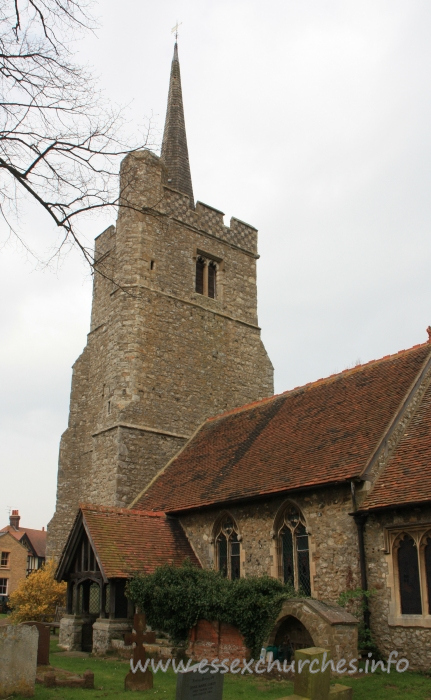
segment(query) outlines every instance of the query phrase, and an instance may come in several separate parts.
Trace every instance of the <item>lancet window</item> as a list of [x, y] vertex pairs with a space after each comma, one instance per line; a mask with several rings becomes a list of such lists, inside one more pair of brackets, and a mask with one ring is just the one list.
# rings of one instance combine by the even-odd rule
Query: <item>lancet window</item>
[[419, 566], [418, 552], [413, 538], [406, 534], [400, 541], [398, 547], [398, 567], [400, 592], [401, 610], [401, 614], [422, 614], [422, 607], [420, 587]]
[[297, 507], [292, 504], [288, 504], [285, 508], [281, 515], [277, 520], [277, 524], [276, 535], [278, 539], [279, 561], [280, 576], [285, 583], [290, 583], [296, 590], [300, 590], [306, 595], [311, 595], [310, 569], [309, 554], [309, 538], [304, 517]]
[[216, 568], [223, 573], [224, 576], [233, 580], [240, 578], [240, 540], [237, 526], [233, 519], [227, 514], [221, 521], [216, 531], [215, 539], [216, 557]]

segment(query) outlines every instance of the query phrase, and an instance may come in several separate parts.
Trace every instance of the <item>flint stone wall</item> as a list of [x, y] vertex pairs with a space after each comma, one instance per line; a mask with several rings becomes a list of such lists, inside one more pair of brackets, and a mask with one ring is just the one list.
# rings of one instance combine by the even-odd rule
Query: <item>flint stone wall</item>
[[311, 589], [312, 597], [329, 602], [336, 603], [341, 593], [361, 585], [356, 525], [349, 514], [352, 510], [350, 490], [347, 486], [294, 495], [293, 499], [277, 498], [234, 506], [224, 509], [207, 509], [203, 512], [180, 516], [181, 523], [192, 545], [204, 568], [212, 569], [215, 565], [214, 527], [223, 513], [227, 512], [235, 519], [241, 538], [241, 575], [269, 575], [278, 578], [282, 577], [278, 559], [277, 542], [274, 538], [274, 522], [279, 511], [288, 503], [294, 503], [303, 513], [309, 534]]
[[405, 616], [399, 614], [399, 604], [397, 603], [398, 579], [394, 570], [394, 560], [395, 554], [389, 546], [387, 533], [393, 528], [403, 528], [407, 534], [422, 526], [431, 530], [431, 507], [412, 507], [408, 509], [382, 513], [369, 516], [365, 526], [365, 540], [368, 578], [368, 585], [374, 592], [370, 599], [371, 625], [372, 634], [382, 655], [387, 658], [391, 651], [396, 651], [402, 657], [407, 658], [412, 669], [427, 670], [431, 669], [431, 616], [427, 610], [423, 610], [423, 615]]
[[59, 646], [67, 651], [80, 651], [82, 648], [82, 634], [83, 620], [81, 617], [73, 615], [64, 615], [60, 621], [59, 636]]
[[133, 624], [131, 620], [111, 620], [107, 618], [105, 619], [102, 618], [95, 621], [93, 625], [93, 642], [92, 653], [98, 655], [105, 655], [110, 649], [114, 648], [110, 641], [117, 640], [122, 641], [124, 646], [124, 635], [128, 632], [132, 632]]
[[35, 627], [8, 625], [0, 628], [0, 698], [5, 698], [17, 694], [27, 697], [33, 696], [36, 676], [38, 641], [39, 633]]
[[[56, 512], [48, 530], [49, 555], [60, 555], [80, 502], [91, 502], [98, 505], [126, 507], [180, 448], [206, 418], [273, 394], [273, 369], [261, 340], [257, 319], [256, 255], [257, 230], [234, 218], [229, 229], [223, 225], [223, 213], [201, 203], [193, 210], [189, 208], [188, 198], [164, 186], [164, 166], [160, 159], [148, 152], [139, 152], [124, 158], [121, 170], [123, 196], [137, 205], [139, 211], [121, 207], [116, 227], [110, 227], [96, 240], [96, 257], [102, 276], [95, 273], [91, 328], [86, 347], [74, 366], [68, 428], [61, 439]], [[212, 299], [195, 292], [196, 257], [202, 253], [217, 261], [217, 299]]]

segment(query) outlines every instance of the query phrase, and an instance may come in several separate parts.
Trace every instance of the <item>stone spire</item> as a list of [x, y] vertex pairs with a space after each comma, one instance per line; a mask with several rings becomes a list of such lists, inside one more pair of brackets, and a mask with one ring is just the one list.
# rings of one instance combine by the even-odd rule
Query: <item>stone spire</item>
[[194, 208], [194, 201], [187, 143], [182, 96], [180, 70], [178, 55], [177, 43], [175, 43], [174, 52], [171, 69], [168, 100], [161, 155], [167, 169], [169, 185], [190, 197], [190, 206]]

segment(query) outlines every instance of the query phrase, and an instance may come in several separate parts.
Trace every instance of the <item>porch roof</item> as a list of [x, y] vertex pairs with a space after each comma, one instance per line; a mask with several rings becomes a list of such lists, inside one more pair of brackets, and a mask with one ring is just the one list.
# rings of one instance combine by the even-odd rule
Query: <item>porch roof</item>
[[188, 558], [191, 562], [201, 566], [179, 522], [165, 513], [138, 511], [89, 505], [81, 505], [76, 521], [61, 557], [57, 572], [57, 578], [62, 578], [67, 571], [68, 563], [73, 557], [75, 544], [82, 526], [86, 531], [104, 579], [121, 578], [128, 578], [137, 573], [152, 573], [156, 567], [163, 564], [180, 565]]

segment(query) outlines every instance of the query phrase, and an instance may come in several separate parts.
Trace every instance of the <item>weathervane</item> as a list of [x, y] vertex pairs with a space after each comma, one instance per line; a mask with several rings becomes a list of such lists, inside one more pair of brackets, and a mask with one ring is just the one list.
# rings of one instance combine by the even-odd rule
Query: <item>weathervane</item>
[[176, 22], [176, 25], [172, 28], [171, 33], [174, 33], [175, 31], [175, 39], [177, 43], [178, 37], [178, 30], [180, 25], [181, 27], [182, 23], [178, 23], [178, 19]]

